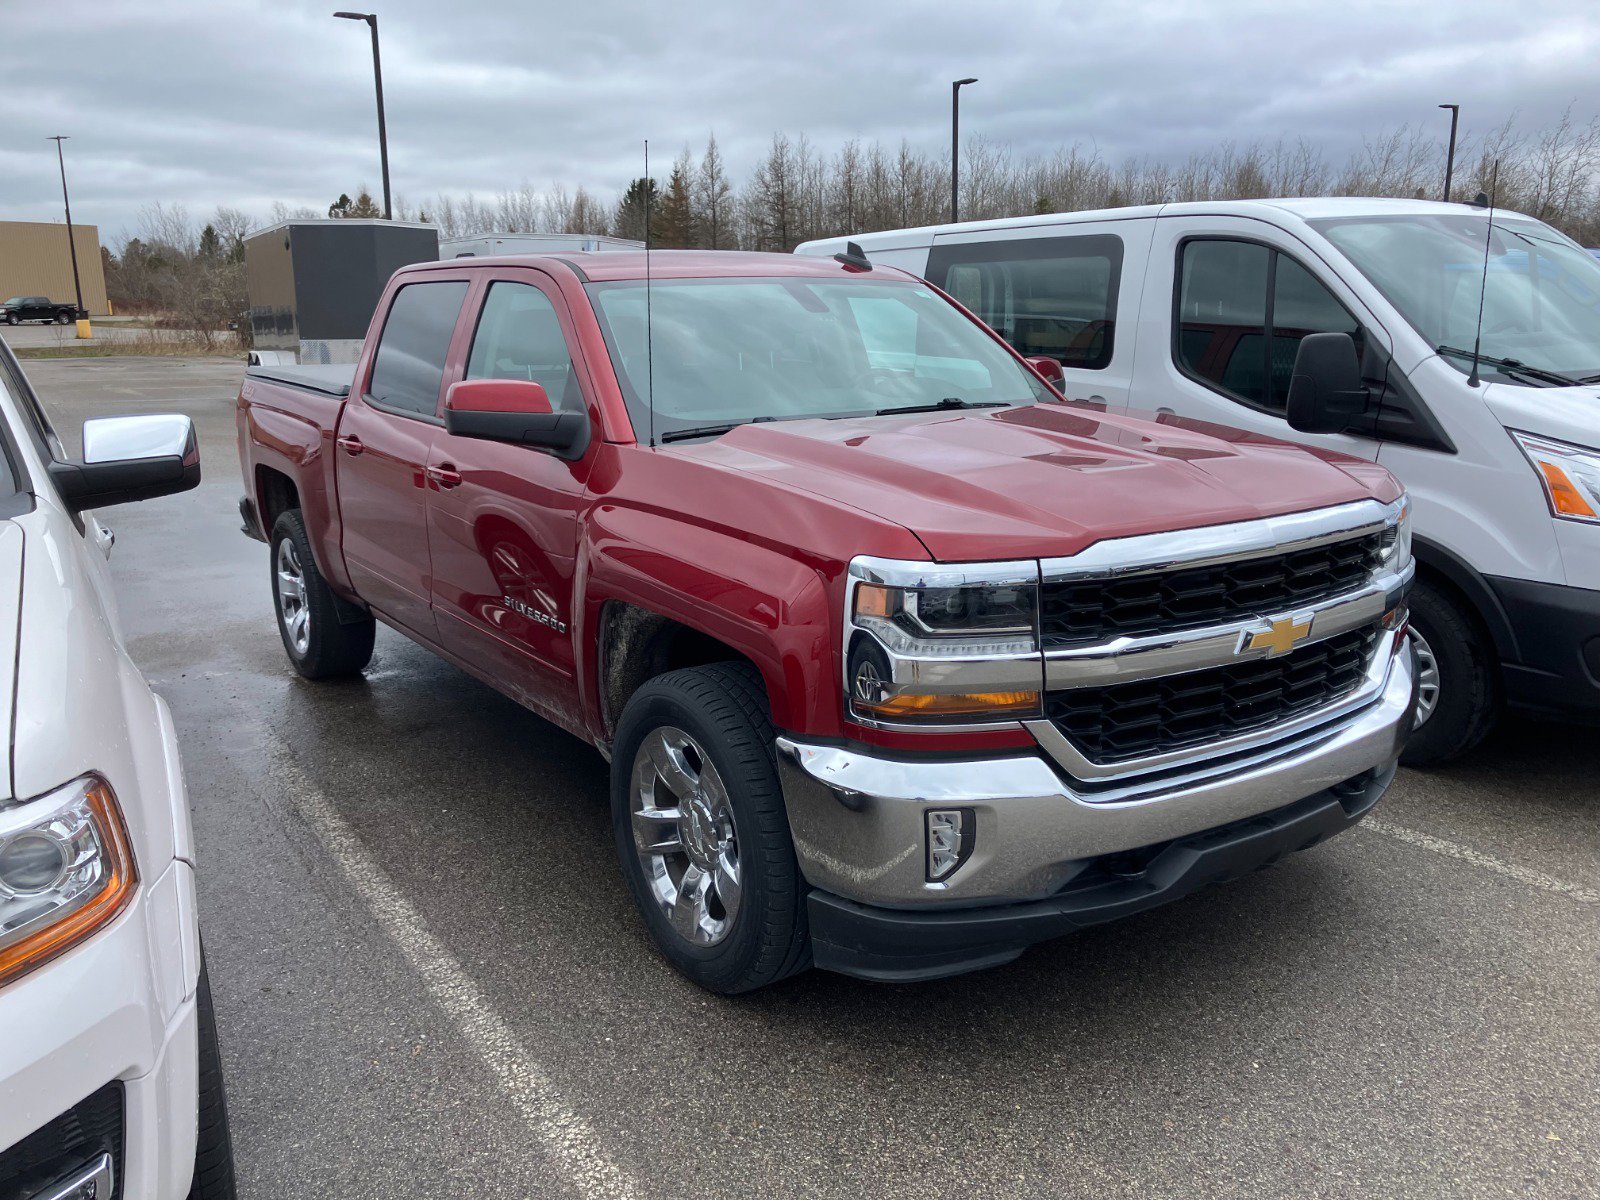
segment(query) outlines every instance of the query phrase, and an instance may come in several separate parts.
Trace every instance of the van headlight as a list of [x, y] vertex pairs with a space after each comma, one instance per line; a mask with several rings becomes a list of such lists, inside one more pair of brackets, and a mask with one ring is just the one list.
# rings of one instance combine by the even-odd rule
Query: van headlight
[[1379, 551], [1381, 564], [1387, 572], [1400, 572], [1412, 561], [1412, 537], [1410, 515], [1411, 506], [1409, 496], [1402, 496], [1397, 509], [1384, 532]]
[[121, 812], [110, 786], [97, 776], [86, 776], [38, 799], [0, 808], [0, 987], [69, 950], [113, 920], [132, 898], [138, 877]]
[[858, 557], [850, 566], [846, 599], [845, 692], [848, 711], [857, 719], [873, 724], [943, 725], [1015, 720], [1039, 714], [1044, 671], [1038, 642], [1038, 567], [1031, 561], [949, 566]]
[[1562, 442], [1541, 438], [1515, 431], [1509, 431], [1537, 472], [1552, 515], [1557, 518], [1600, 524], [1600, 451]]

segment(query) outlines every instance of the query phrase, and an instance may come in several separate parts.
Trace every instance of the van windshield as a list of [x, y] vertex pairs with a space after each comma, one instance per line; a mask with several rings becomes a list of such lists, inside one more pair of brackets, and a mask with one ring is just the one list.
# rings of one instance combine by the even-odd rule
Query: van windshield
[[1024, 406], [1054, 396], [999, 343], [948, 302], [924, 285], [890, 279], [724, 278], [653, 281], [647, 310], [645, 281], [596, 282], [588, 287], [640, 441], [647, 441], [652, 425], [656, 442], [714, 435], [733, 425], [755, 421], [874, 415], [894, 410]]
[[[1308, 222], [1331, 241], [1435, 348], [1451, 348], [1442, 356], [1463, 373], [1470, 370], [1481, 295], [1483, 372], [1521, 385], [1591, 382], [1600, 376], [1600, 260], [1548, 226], [1524, 217], [1495, 215], [1491, 235], [1488, 212], [1320, 219]], [[1487, 237], [1488, 265], [1483, 264]]]

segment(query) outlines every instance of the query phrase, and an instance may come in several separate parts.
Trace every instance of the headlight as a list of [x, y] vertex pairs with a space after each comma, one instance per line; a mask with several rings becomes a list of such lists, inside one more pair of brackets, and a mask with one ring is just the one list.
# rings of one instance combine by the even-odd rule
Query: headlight
[[1381, 566], [1388, 571], [1401, 571], [1412, 559], [1412, 541], [1409, 497], [1402, 497], [1399, 508], [1384, 533], [1380, 548]]
[[1551, 512], [1557, 518], [1600, 523], [1600, 451], [1511, 431], [1512, 435], [1539, 475]]
[[1039, 714], [1043, 676], [1037, 633], [1038, 571], [1033, 562], [944, 566], [863, 558], [852, 563], [848, 581], [845, 692], [850, 714], [869, 723], [928, 725], [1014, 720]]
[[129, 903], [137, 884], [137, 873], [119, 808], [108, 784], [91, 775], [36, 800], [0, 812], [0, 987], [70, 949], [112, 920]]

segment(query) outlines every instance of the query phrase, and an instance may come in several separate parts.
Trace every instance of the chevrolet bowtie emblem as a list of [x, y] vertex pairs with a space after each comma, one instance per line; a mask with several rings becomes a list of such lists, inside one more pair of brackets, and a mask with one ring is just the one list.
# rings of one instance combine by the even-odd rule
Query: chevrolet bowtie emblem
[[1298, 619], [1292, 616], [1273, 620], [1268, 629], [1245, 633], [1241, 650], [1265, 651], [1268, 658], [1288, 653], [1310, 634], [1313, 617], [1308, 614]]

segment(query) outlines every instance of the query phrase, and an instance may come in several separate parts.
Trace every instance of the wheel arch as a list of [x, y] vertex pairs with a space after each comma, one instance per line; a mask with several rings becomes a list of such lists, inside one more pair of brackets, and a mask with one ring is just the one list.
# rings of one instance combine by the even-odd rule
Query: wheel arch
[[1514, 628], [1498, 598], [1481, 574], [1457, 554], [1434, 542], [1414, 536], [1413, 545], [1418, 567], [1418, 579], [1430, 581], [1457, 599], [1466, 613], [1475, 619], [1489, 637], [1501, 662], [1516, 662], [1521, 658]]

